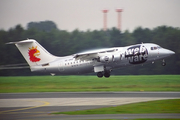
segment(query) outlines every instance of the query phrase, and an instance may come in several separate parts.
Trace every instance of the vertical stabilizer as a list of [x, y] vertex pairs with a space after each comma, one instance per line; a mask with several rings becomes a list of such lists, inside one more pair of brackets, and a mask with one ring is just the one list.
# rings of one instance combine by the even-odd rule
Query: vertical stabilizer
[[59, 57], [54, 56], [51, 54], [39, 44], [36, 40], [30, 39], [26, 40], [25, 40], [17, 42], [11, 42], [7, 44], [15, 44], [25, 59], [29, 65], [29, 66], [33, 66], [46, 64], [53, 61]]

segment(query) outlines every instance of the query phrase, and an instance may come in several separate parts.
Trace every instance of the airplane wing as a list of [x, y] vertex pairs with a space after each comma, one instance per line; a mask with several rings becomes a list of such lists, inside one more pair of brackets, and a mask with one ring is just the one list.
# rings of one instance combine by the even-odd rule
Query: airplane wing
[[93, 50], [81, 53], [75, 54], [74, 58], [76, 59], [83, 60], [91, 60], [99, 58], [99, 54], [108, 53], [113, 52], [118, 50], [115, 48], [109, 48], [105, 49]]

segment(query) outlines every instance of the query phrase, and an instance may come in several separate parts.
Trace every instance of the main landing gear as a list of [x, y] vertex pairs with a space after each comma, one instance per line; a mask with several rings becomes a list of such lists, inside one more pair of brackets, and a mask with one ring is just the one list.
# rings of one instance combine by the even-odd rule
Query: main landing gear
[[103, 76], [107, 78], [111, 77], [110, 76], [110, 71], [106, 71], [102, 72], [98, 72], [97, 75], [99, 78], [102, 78]]
[[97, 77], [102, 78], [103, 76], [103, 72], [98, 72], [97, 75]]

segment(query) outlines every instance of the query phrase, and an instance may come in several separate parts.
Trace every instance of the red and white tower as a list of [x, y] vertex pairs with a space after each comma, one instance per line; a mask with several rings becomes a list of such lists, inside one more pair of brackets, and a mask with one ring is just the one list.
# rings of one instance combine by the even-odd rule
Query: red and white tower
[[107, 14], [108, 10], [106, 9], [102, 10], [102, 11], [104, 14], [103, 22], [104, 20], [103, 26], [103, 30], [106, 31], [107, 29]]
[[117, 8], [116, 11], [118, 14], [118, 23], [117, 27], [119, 30], [120, 32], [121, 30], [121, 26], [122, 28], [121, 23], [121, 12], [123, 12], [123, 9]]

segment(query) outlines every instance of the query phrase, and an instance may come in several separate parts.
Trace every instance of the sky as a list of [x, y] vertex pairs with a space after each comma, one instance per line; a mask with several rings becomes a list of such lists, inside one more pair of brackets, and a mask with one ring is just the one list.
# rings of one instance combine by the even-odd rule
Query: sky
[[122, 28], [121, 26], [122, 31], [128, 30], [132, 31], [140, 26], [146, 28], [152, 29], [158, 26], [164, 25], [169, 26], [176, 27], [180, 28], [180, 0], [0, 0], [0, 29], [7, 30], [14, 27], [20, 23], [26, 29], [28, 22], [38, 22], [48, 20], [55, 22], [59, 30], [63, 30], [72, 31], [76, 29], [83, 31], [91, 30], [98, 30], [103, 29], [103, 16], [102, 9], [108, 9], [109, 11], [107, 14], [107, 28], [117, 27], [117, 12], [114, 10], [117, 8], [122, 8], [123, 10], [121, 17], [121, 22]]

